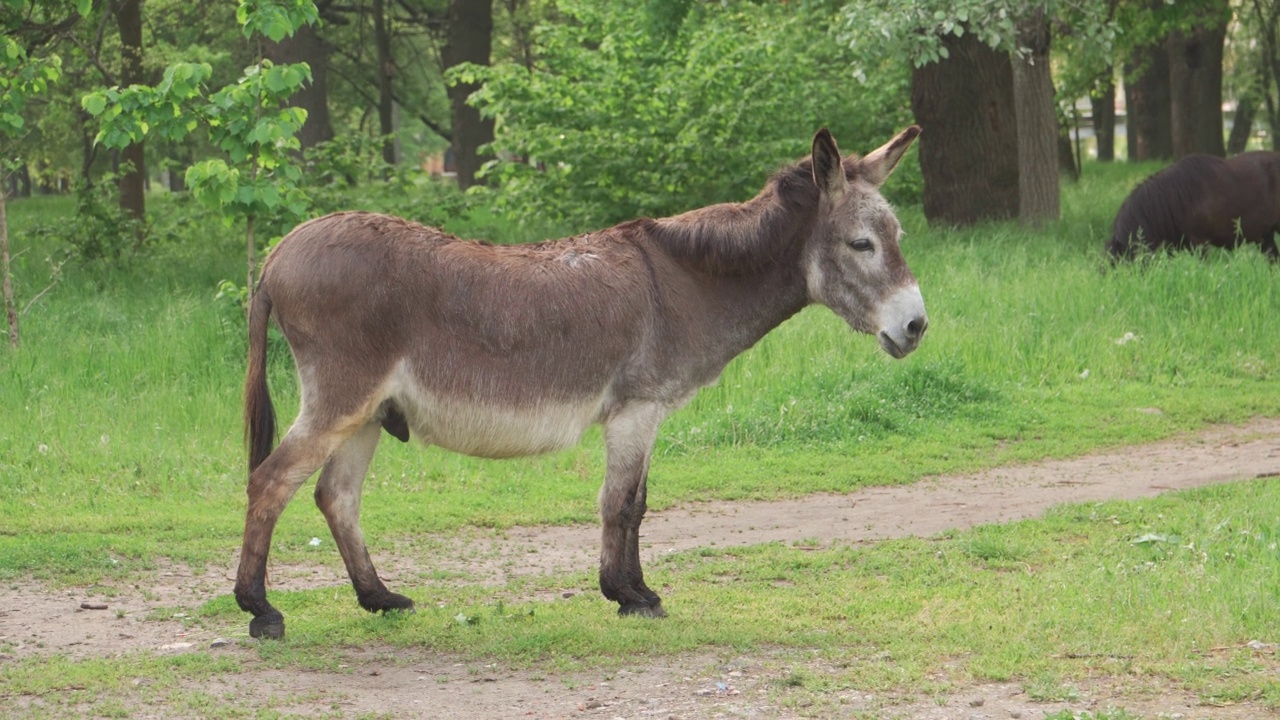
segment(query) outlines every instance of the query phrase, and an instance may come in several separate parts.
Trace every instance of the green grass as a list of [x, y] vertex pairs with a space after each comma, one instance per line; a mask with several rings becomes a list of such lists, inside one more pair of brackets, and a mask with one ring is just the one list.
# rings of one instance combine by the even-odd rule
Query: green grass
[[[1083, 183], [1064, 189], [1064, 220], [1039, 231], [1004, 223], [956, 231], [928, 229], [918, 208], [901, 208], [906, 256], [920, 281], [930, 312], [930, 333], [916, 355], [894, 362], [822, 307], [806, 310], [729, 366], [722, 378], [664, 424], [651, 473], [650, 508], [702, 500], [784, 497], [857, 488], [1151, 440], [1215, 423], [1280, 414], [1280, 271], [1254, 251], [1171, 257], [1109, 269], [1101, 253], [1112, 215], [1127, 191], [1149, 168], [1088, 166]], [[1250, 639], [1275, 640], [1280, 498], [1272, 483], [1256, 481], [1148, 501], [1062, 508], [1041, 520], [866, 547], [811, 551], [772, 545], [679, 554], [650, 569], [674, 613], [666, 623], [619, 622], [593, 592], [556, 603], [518, 604], [537, 589], [593, 586], [591, 572], [518, 581], [498, 588], [441, 583], [403, 589], [427, 608], [411, 618], [381, 619], [357, 611], [348, 588], [272, 595], [291, 623], [287, 643], [262, 646], [262, 659], [286, 666], [330, 666], [347, 645], [390, 644], [532, 663], [616, 662], [632, 653], [662, 654], [709, 646], [811, 648], [847, 664], [835, 682], [857, 687], [896, 688], [1019, 677], [1050, 695], [1086, 673], [1165, 675], [1207, 698], [1259, 698], [1280, 705], [1274, 671], [1241, 646]], [[36, 577], [52, 585], [133, 582], [167, 559], [201, 568], [233, 555], [243, 526], [245, 472], [239, 419], [245, 332], [233, 306], [213, 299], [218, 280], [241, 277], [241, 251], [235, 230], [209, 227], [197, 238], [165, 242], [144, 257], [67, 264], [62, 282], [24, 316], [22, 349], [0, 357], [0, 578]], [[414, 553], [412, 537], [470, 526], [593, 522], [604, 457], [596, 432], [581, 447], [542, 458], [493, 462], [384, 441], [367, 482], [362, 523], [373, 547]], [[60, 249], [35, 229], [69, 220], [66, 198], [38, 198], [9, 203], [18, 294], [27, 300], [49, 282], [47, 262]], [[108, 684], [129, 676], [129, 667], [47, 660], [9, 663], [0, 672], [0, 695], [35, 692], [26, 685], [44, 672], [46, 687], [79, 687], [78, 673], [93, 672]], [[305, 487], [279, 524], [272, 552], [278, 562], [316, 561], [307, 540], [329, 534]], [[271, 363], [273, 394], [285, 423], [296, 409], [296, 384], [287, 353], [277, 341]], [[245, 619], [228, 596], [193, 599], [203, 621], [242, 628]], [[497, 228], [500, 220], [480, 213], [453, 229]], [[1150, 533], [1178, 541], [1132, 542]]]

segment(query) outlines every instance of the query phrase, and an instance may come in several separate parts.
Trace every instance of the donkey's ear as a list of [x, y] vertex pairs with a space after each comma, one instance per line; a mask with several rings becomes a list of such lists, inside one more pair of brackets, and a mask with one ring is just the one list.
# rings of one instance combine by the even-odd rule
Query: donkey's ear
[[921, 127], [913, 125], [904, 130], [880, 148], [868, 154], [860, 160], [861, 174], [866, 180], [876, 186], [881, 185], [889, 176], [903, 155], [921, 131]]
[[829, 195], [844, 193], [847, 183], [842, 163], [840, 153], [833, 137], [825, 127], [816, 133], [813, 141], [812, 156], [813, 173], [815, 182], [821, 191]]

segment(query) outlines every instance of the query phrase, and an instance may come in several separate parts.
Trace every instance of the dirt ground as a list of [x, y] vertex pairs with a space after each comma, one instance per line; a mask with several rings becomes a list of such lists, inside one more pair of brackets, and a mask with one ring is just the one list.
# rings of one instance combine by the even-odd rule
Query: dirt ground
[[[208, 694], [299, 716], [354, 717], [368, 714], [431, 718], [693, 718], [868, 717], [962, 720], [1040, 718], [1064, 709], [1095, 714], [1115, 707], [1149, 718], [1277, 718], [1261, 705], [1204, 706], [1189, 693], [1155, 683], [1115, 679], [1082, 684], [1069, 702], [1036, 702], [1017, 683], [962, 687], [942, 696], [882, 697], [850, 690], [818, 696], [788, 691], [779, 680], [805, 659], [766, 651], [748, 657], [708, 652], [662, 659], [618, 670], [560, 674], [478, 665], [426, 652], [409, 662], [371, 650], [352, 655], [341, 672], [283, 671], [263, 667], [243, 628], [226, 631], [225, 640], [211, 631], [187, 629], [179, 620], [146, 620], [152, 609], [177, 606], [190, 597], [212, 597], [229, 592], [236, 558], [228, 558], [225, 566], [199, 575], [177, 566], [160, 571], [154, 587], [95, 596], [82, 589], [54, 591], [31, 582], [0, 588], [0, 660], [57, 654], [75, 658], [116, 656], [133, 652], [177, 653], [203, 651], [236, 655], [252, 673], [220, 676], [199, 689]], [[824, 495], [779, 502], [716, 503], [648, 514], [641, 547], [649, 562], [661, 554], [694, 548], [822, 538], [826, 542], [867, 542], [1037, 516], [1050, 506], [1068, 502], [1138, 498], [1178, 489], [1280, 474], [1280, 419], [1256, 419], [1245, 425], [1215, 428], [1179, 439], [1076, 458], [931, 479], [906, 487], [872, 488], [845, 495]], [[434, 539], [470, 574], [500, 584], [511, 574], [580, 570], [595, 564], [599, 531], [595, 526], [514, 528], [499, 532], [473, 530], [456, 537]], [[278, 590], [347, 585], [340, 566], [282, 567], [273, 563], [273, 587]], [[0, 697], [0, 717], [5, 708], [40, 713], [41, 698]], [[134, 717], [199, 716], [189, 710], [142, 707], [131, 708]], [[378, 561], [389, 578], [418, 571], [392, 556]], [[834, 671], [813, 659], [803, 669], [812, 674]]]

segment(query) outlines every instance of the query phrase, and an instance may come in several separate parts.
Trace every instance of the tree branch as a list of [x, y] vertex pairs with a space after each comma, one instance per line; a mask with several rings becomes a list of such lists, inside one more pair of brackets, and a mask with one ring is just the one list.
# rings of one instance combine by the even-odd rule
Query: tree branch
[[[376, 106], [377, 100], [362, 89], [362, 84], [349, 77], [336, 67], [330, 66], [330, 71], [337, 75], [349, 84], [353, 90], [368, 103]], [[430, 130], [447, 141], [452, 142], [452, 133], [435, 122], [422, 112], [414, 112], [415, 116]], [[358, 63], [358, 59], [342, 48], [335, 48], [339, 54], [351, 61]], [[395, 102], [403, 108], [407, 107], [402, 98], [393, 88], [392, 95]]]

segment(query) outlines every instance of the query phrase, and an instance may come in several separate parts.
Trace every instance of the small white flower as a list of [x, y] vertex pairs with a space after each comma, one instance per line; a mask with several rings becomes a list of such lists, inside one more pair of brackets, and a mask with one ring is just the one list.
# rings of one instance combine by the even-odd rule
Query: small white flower
[[1082, 379], [1086, 379], [1088, 378], [1090, 374], [1090, 370], [1087, 368], [1080, 373], [1079, 377]]
[[317, 537], [312, 537], [308, 544], [313, 547], [319, 547], [322, 543], [321, 539]]
[[37, 448], [39, 453], [44, 454], [48, 454], [50, 449], [48, 445], [40, 443]]
[[1138, 336], [1131, 332], [1127, 332], [1121, 337], [1113, 342], [1117, 345], [1124, 345], [1130, 342], [1140, 339]]

